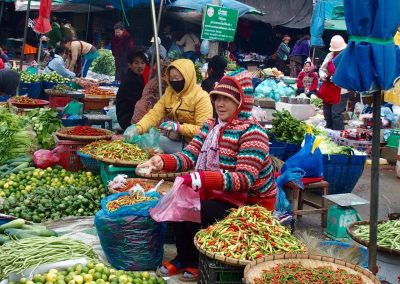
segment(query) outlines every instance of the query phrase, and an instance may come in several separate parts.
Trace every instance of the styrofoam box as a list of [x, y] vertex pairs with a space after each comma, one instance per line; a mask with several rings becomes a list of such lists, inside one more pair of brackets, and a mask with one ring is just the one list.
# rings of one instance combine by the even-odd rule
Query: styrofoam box
[[288, 110], [294, 118], [298, 119], [299, 120], [306, 120], [315, 115], [316, 113], [316, 109], [314, 105], [310, 104], [292, 104], [280, 102], [276, 102], [276, 109], [277, 111]]

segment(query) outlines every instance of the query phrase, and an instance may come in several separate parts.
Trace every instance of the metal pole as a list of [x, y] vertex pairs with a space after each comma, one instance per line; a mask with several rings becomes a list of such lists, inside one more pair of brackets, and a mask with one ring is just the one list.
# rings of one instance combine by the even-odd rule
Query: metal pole
[[0, 1], [2, 2], [0, 10], [0, 25], [1, 25], [3, 14], [5, 4], [5, 0]]
[[[208, 58], [212, 58], [213, 56], [218, 55], [218, 51], [219, 45], [218, 41], [210, 41], [209, 43], [209, 47]], [[221, 5], [221, 1], [219, 0], [213, 0], [212, 3], [214, 5], [220, 6]], [[203, 13], [205, 13], [204, 9], [203, 8]]]
[[39, 66], [41, 64], [39, 64], [40, 62], [41, 53], [42, 47], [42, 36], [40, 36], [39, 41], [39, 46], [38, 51], [37, 62]]
[[380, 116], [381, 108], [381, 98], [382, 94], [381, 91], [373, 92], [373, 124], [372, 147], [372, 154], [371, 158], [372, 162], [371, 169], [371, 186], [370, 209], [370, 228], [369, 255], [369, 270], [376, 274], [377, 248], [377, 230], [378, 212], [379, 190], [379, 170], [380, 148], [380, 130], [381, 120]]
[[26, 43], [27, 32], [30, 9], [31, 4], [31, 0], [28, 0], [27, 9], [26, 11], [25, 24], [24, 32], [23, 41], [22, 49], [20, 59], [20, 69], [22, 70], [23, 63], [24, 57], [24, 51]]
[[[162, 92], [161, 73], [160, 63], [159, 52], [159, 48], [158, 41], [156, 45], [155, 43], [155, 50], [156, 58], [158, 83], [159, 89], [158, 87], [160, 97], [162, 96]], [[152, 20], [153, 30], [154, 42], [156, 42], [158, 38], [158, 33], [156, 20], [155, 5], [154, 0], [150, 0], [151, 8]], [[152, 71], [153, 70], [150, 70], [150, 75]], [[154, 51], [153, 53], [153, 58], [154, 56]]]
[[91, 4], [89, 2], [88, 11], [87, 24], [86, 33], [86, 37], [85, 39], [87, 43], [88, 40], [88, 36], [90, 21], [91, 8]]
[[[160, 3], [158, 18], [157, 23], [157, 31], [159, 31], [160, 24], [162, 11], [163, 5], [164, 0], [161, 0]], [[153, 70], [154, 62], [155, 59], [154, 54], [153, 55], [151, 59], [150, 70], [152, 70]], [[154, 40], [153, 45], [153, 53], [154, 53], [154, 45], [156, 44], [156, 40]], [[150, 77], [151, 75], [151, 71], [150, 72]]]

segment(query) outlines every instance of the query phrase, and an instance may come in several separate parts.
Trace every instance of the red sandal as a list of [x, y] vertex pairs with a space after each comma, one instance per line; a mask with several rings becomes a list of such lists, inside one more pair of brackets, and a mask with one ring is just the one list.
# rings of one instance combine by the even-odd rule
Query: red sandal
[[[199, 273], [199, 270], [195, 268], [186, 268], [183, 270], [183, 274], [178, 277], [180, 281], [185, 282], [197, 282], [198, 277]], [[190, 274], [190, 276], [188, 275], [187, 274]], [[186, 276], [185, 275], [186, 272]]]
[[161, 267], [158, 267], [156, 271], [156, 275], [162, 277], [167, 277], [172, 276], [178, 274], [183, 270], [179, 268], [173, 264], [169, 261], [166, 262], [165, 262], [161, 265], [163, 266], [167, 269], [168, 273], [164, 273], [161, 271]]

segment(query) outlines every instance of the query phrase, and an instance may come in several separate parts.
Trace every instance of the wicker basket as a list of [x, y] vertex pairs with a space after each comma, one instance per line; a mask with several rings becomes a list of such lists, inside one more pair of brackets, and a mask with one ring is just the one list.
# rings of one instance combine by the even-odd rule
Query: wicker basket
[[[169, 191], [172, 188], [173, 184], [172, 182], [164, 181], [159, 187], [156, 191], [162, 195], [163, 195]], [[137, 178], [128, 179], [128, 180], [132, 180], [138, 182], [138, 183], [143, 182], [144, 182], [153, 186], [154, 188], [158, 183], [158, 181], [149, 179]], [[120, 193], [120, 191], [115, 190], [111, 188], [108, 185], [108, 188], [109, 192], [113, 194], [116, 193]]]
[[98, 140], [111, 140], [111, 139], [114, 134], [112, 131], [104, 129], [100, 129], [104, 132], [104, 135], [100, 136], [87, 136], [71, 135], [64, 133], [66, 132], [74, 128], [75, 127], [66, 127], [59, 129], [56, 133], [57, 137], [61, 139], [77, 141], [83, 141], [90, 142]]
[[191, 171], [179, 172], [161, 172], [153, 173], [149, 174], [145, 173], [145, 170], [138, 168], [137, 168], [135, 172], [135, 173], [137, 176], [155, 180], [159, 180], [163, 179], [167, 181], [174, 181], [176, 177], [191, 173]]
[[117, 166], [126, 167], [135, 167], [140, 164], [146, 161], [132, 161], [114, 160], [100, 157], [90, 154], [85, 154], [92, 158], [102, 162], [106, 164]]
[[282, 255], [277, 255], [269, 256], [261, 258], [254, 262], [246, 266], [244, 273], [244, 283], [249, 284], [253, 284], [256, 278], [258, 278], [262, 275], [263, 271], [285, 263], [294, 261], [299, 262], [305, 267], [314, 268], [322, 266], [327, 266], [333, 269], [343, 269], [349, 273], [357, 275], [361, 277], [364, 284], [380, 284], [381, 282], [368, 270], [361, 267], [344, 261], [329, 257], [320, 256], [304, 254], [284, 254]]
[[[357, 228], [356, 227], [360, 225], [368, 225], [371, 223], [368, 221], [359, 221], [349, 225], [347, 228], [347, 232], [352, 239], [358, 243], [368, 247], [370, 242], [360, 238], [354, 234], [354, 232]], [[400, 250], [392, 249], [378, 245], [377, 248], [378, 251], [385, 252], [390, 254], [399, 255], [400, 257]], [[388, 221], [387, 220], [383, 220], [378, 222], [378, 224], [384, 223]]]

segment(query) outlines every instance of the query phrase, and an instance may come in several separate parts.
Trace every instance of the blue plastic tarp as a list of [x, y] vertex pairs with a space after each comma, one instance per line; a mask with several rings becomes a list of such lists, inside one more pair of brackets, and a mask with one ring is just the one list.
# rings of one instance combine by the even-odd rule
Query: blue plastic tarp
[[[188, 9], [195, 10], [201, 13], [203, 8], [204, 7], [208, 4], [212, 4], [213, 0], [177, 0], [167, 5], [169, 7], [185, 8]], [[239, 17], [242, 16], [247, 13], [259, 14], [263, 14], [262, 12], [258, 10], [253, 7], [234, 0], [220, 0], [221, 4], [220, 6], [222, 6], [226, 8], [234, 9], [238, 10]]]
[[349, 36], [349, 43], [345, 50], [338, 55], [335, 61], [336, 71], [333, 77], [333, 82], [338, 85], [349, 90], [360, 91], [368, 91], [378, 89], [386, 90], [391, 88], [395, 79], [400, 75], [400, 49], [394, 45], [393, 38], [400, 23], [400, 0], [345, 0], [345, 18]]
[[314, 8], [314, 9], [311, 22], [310, 31], [311, 36], [310, 41], [310, 46], [321, 47], [325, 46], [322, 37], [324, 31], [325, 13], [325, 4], [323, 0], [318, 0]]

